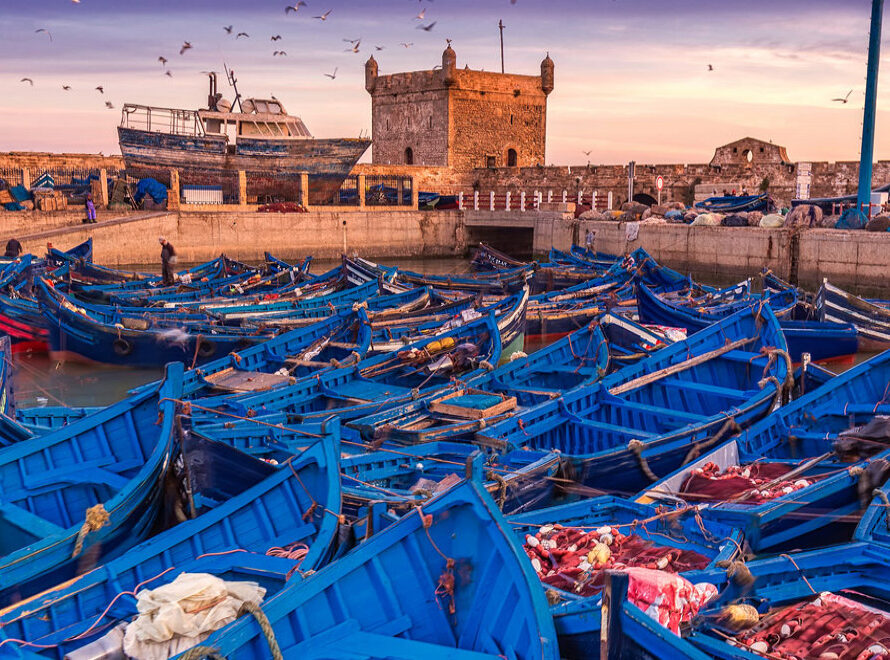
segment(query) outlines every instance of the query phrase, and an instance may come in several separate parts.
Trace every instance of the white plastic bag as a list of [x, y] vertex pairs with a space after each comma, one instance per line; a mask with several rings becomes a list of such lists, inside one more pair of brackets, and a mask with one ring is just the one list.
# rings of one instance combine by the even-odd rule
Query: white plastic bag
[[154, 589], [144, 589], [137, 593], [138, 617], [127, 626], [123, 648], [127, 655], [138, 660], [164, 660], [202, 642], [209, 634], [236, 619], [242, 606], [246, 601], [258, 606], [262, 601], [266, 590], [253, 582], [228, 582], [210, 574], [200, 573], [183, 573], [170, 583]]

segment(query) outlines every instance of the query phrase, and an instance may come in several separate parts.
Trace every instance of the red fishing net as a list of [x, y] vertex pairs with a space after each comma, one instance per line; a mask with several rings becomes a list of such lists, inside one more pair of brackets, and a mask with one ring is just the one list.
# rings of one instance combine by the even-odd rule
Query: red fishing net
[[696, 551], [658, 545], [635, 534], [624, 535], [616, 528], [605, 526], [589, 531], [579, 528], [555, 524], [542, 526], [534, 535], [528, 533], [524, 547], [540, 579], [545, 583], [554, 587], [586, 596], [598, 593], [602, 588], [604, 580], [603, 570], [636, 567], [661, 570], [671, 573], [702, 569], [708, 565], [709, 559]]
[[767, 614], [752, 628], [736, 637], [738, 643], [759, 654], [779, 660], [832, 659], [843, 660], [890, 660], [890, 615], [840, 595], [824, 592], [813, 599], [773, 610]]
[[796, 466], [783, 463], [756, 462], [746, 465], [731, 465], [722, 472], [716, 463], [708, 462], [703, 467], [694, 469], [681, 488], [680, 493], [694, 495], [695, 502], [710, 501], [724, 502], [730, 500], [747, 504], [759, 504], [804, 488], [815, 482], [819, 477], [781, 479], [782, 476], [793, 470]]

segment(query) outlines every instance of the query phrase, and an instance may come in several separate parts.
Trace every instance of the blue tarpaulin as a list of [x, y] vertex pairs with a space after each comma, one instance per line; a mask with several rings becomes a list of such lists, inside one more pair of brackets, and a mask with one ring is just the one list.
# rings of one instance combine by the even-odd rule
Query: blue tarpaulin
[[855, 208], [850, 208], [845, 210], [836, 224], [836, 228], [841, 229], [864, 229], [866, 222], [866, 217]]
[[136, 192], [134, 196], [135, 203], [141, 203], [146, 194], [149, 195], [156, 204], [162, 204], [167, 198], [167, 190], [165, 186], [153, 178], [145, 178], [138, 182]]

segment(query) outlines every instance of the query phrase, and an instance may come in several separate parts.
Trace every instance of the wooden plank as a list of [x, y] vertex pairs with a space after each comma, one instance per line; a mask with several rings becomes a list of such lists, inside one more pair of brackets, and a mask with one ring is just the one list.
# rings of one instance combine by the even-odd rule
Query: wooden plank
[[615, 395], [624, 393], [658, 381], [671, 375], [684, 371], [734, 350], [754, 341], [755, 337], [738, 339], [714, 350], [710, 351], [657, 371], [632, 380], [609, 389], [609, 393]]
[[290, 375], [272, 374], [262, 372], [242, 371], [228, 368], [206, 376], [205, 379], [213, 388], [235, 392], [256, 392], [265, 391], [283, 385], [293, 384], [296, 379]]

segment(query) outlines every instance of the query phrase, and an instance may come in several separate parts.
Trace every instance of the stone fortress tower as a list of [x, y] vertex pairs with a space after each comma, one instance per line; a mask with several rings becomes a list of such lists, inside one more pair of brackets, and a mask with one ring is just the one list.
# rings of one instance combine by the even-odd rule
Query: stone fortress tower
[[365, 86], [372, 99], [372, 158], [374, 164], [440, 166], [464, 172], [479, 167], [525, 167], [545, 164], [546, 119], [547, 99], [554, 86], [554, 64], [549, 55], [542, 61], [540, 76], [505, 74], [458, 68], [456, 54], [449, 44], [442, 56], [442, 65], [431, 70], [380, 75], [373, 55], [365, 64]]

